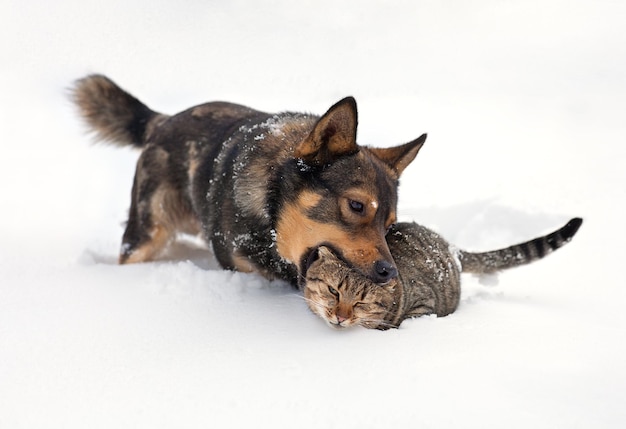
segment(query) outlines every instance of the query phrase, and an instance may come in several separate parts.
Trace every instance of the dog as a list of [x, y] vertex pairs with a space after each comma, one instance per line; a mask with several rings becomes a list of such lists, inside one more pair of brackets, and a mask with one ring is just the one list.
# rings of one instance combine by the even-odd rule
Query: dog
[[220, 265], [226, 269], [259, 273], [269, 279], [283, 279], [297, 286], [303, 282], [310, 256], [321, 244], [333, 248], [344, 261], [376, 283], [383, 284], [397, 277], [397, 269], [385, 239], [386, 233], [396, 221], [397, 189], [400, 175], [414, 159], [426, 140], [426, 133], [408, 143], [389, 148], [374, 148], [357, 145], [357, 106], [353, 97], [343, 98], [321, 116], [290, 112], [273, 114], [226, 102], [209, 102], [170, 116], [154, 111], [103, 75], [90, 75], [76, 81], [69, 93], [81, 116], [99, 140], [141, 149], [133, 182], [130, 209], [119, 257], [120, 265], [153, 260], [178, 233], [201, 234], [211, 246]]

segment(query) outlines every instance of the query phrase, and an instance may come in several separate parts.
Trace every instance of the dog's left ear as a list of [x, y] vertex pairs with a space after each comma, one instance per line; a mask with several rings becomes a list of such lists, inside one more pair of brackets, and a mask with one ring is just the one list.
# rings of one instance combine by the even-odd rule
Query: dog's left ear
[[318, 121], [308, 137], [295, 148], [294, 157], [301, 160], [310, 165], [323, 165], [328, 164], [342, 156], [356, 153], [359, 149], [356, 143], [357, 115], [356, 100], [352, 97], [348, 97], [341, 100], [331, 107]]
[[423, 133], [420, 137], [408, 143], [399, 146], [388, 148], [368, 148], [368, 150], [381, 160], [387, 164], [400, 175], [408, 165], [412, 162], [423, 145], [428, 135]]

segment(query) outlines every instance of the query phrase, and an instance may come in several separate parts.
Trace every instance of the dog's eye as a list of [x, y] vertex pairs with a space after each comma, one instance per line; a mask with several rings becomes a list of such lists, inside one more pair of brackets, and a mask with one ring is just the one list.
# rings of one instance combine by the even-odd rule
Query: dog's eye
[[392, 223], [392, 224], [387, 227], [386, 232], [385, 234], [389, 233], [389, 231], [396, 225]]
[[329, 291], [331, 294], [337, 298], [339, 298], [339, 292], [331, 286], [328, 286]]
[[363, 213], [364, 211], [364, 204], [358, 201], [354, 200], [350, 200], [349, 203], [350, 209], [355, 212], [358, 213]]

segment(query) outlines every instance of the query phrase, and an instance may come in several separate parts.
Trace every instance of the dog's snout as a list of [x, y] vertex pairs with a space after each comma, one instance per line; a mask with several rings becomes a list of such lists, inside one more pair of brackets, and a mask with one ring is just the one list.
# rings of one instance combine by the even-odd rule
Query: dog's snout
[[379, 260], [375, 262], [374, 267], [373, 278], [374, 282], [381, 284], [386, 283], [397, 277], [398, 273], [397, 269], [394, 265], [387, 261], [383, 260]]

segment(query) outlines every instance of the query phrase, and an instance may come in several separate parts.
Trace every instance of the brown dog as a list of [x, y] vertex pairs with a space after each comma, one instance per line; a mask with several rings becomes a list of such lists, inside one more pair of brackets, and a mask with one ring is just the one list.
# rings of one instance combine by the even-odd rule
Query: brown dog
[[82, 116], [101, 139], [142, 149], [135, 175], [128, 223], [124, 234], [119, 263], [147, 262], [157, 255], [178, 232], [202, 233], [223, 267], [247, 272], [256, 271], [269, 278], [281, 278], [295, 283], [306, 274], [308, 256], [322, 244], [330, 247], [348, 263], [376, 283], [385, 283], [398, 275], [385, 239], [386, 232], [396, 220], [398, 177], [417, 154], [426, 139], [425, 134], [410, 143], [387, 149], [362, 147], [356, 144], [357, 114], [355, 99], [348, 97], [338, 102], [321, 117], [300, 113], [269, 114], [231, 103], [213, 102], [194, 107], [173, 116], [167, 116], [153, 111], [104, 76], [93, 75], [77, 81], [72, 94]]

